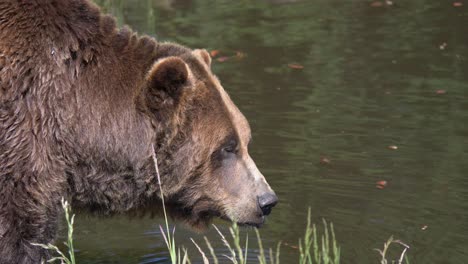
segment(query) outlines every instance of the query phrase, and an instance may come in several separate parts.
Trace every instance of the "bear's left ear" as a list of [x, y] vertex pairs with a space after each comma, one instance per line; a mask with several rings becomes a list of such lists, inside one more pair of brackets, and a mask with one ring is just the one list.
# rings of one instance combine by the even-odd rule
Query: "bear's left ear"
[[150, 114], [161, 120], [166, 117], [166, 118], [173, 112], [175, 107], [177, 107], [184, 92], [190, 85], [190, 70], [188, 66], [181, 58], [172, 56], [170, 57], [163, 58], [154, 63], [154, 64], [148, 72], [145, 79], [145, 85], [139, 97], [141, 104], [137, 104], [138, 108], [144, 111], [149, 110]]
[[208, 67], [209, 69], [211, 66], [211, 57], [207, 50], [203, 49], [197, 49], [193, 51], [193, 54], [204, 62]]
[[154, 93], [162, 93], [166, 96], [168, 96], [174, 99], [178, 98], [182, 92], [184, 86], [186, 86], [189, 80], [189, 70], [187, 64], [180, 58], [171, 56], [171, 57], [164, 58], [156, 62], [152, 67], [148, 73], [146, 78], [148, 87]]

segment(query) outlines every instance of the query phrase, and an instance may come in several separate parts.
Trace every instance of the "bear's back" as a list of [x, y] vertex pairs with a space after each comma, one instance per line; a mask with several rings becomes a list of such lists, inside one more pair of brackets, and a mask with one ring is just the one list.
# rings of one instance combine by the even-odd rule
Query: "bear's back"
[[[49, 155], [48, 148], [68, 146], [79, 143], [80, 147], [93, 147], [102, 139], [102, 135], [112, 135], [109, 131], [121, 130], [125, 132], [111, 137], [114, 142], [126, 137], [138, 117], [134, 106], [134, 97], [138, 92], [147, 72], [159, 53], [164, 54], [154, 39], [145, 36], [140, 37], [128, 28], [117, 29], [115, 19], [100, 13], [99, 8], [87, 0], [38, 0], [24, 1], [10, 0], [0, 2], [0, 164], [14, 163], [31, 155], [31, 147], [41, 145], [41, 155]], [[57, 151], [58, 155], [69, 155], [63, 151]], [[8, 173], [5, 169], [0, 172], [0, 176]], [[124, 116], [128, 118], [115, 118]]]
[[49, 87], [55, 76], [62, 74], [64, 70], [63, 63], [74, 60], [73, 56], [80, 53], [84, 60], [88, 60], [92, 51], [78, 53], [79, 49], [92, 48], [88, 45], [99, 32], [99, 9], [85, 1], [67, 1], [39, 0], [37, 1], [0, 1], [0, 102], [4, 104], [19, 99], [28, 93], [32, 93], [41, 86]]

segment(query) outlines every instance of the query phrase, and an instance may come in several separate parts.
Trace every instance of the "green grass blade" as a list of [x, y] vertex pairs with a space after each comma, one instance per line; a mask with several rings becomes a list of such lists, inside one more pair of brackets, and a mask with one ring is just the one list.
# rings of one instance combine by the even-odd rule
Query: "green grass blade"
[[207, 246], [213, 259], [214, 264], [219, 264], [219, 262], [212, 246], [207, 237], [205, 235], [204, 239]]

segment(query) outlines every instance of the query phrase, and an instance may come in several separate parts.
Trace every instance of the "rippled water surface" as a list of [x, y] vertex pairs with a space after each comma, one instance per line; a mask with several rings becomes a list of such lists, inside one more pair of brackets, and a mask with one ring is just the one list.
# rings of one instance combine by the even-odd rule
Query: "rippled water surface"
[[[98, 2], [104, 10], [116, 16], [120, 25], [127, 24], [140, 33], [198, 48], [221, 51], [218, 57], [231, 56], [240, 51], [243, 55], [213, 62], [213, 69], [233, 99], [249, 120], [253, 131], [252, 155], [281, 200], [261, 232], [266, 247], [273, 247], [280, 239], [289, 245], [282, 247], [282, 263], [296, 263], [298, 238], [303, 235], [308, 207], [312, 209], [312, 220], [319, 224], [323, 218], [334, 223], [344, 263], [379, 263], [377, 249], [392, 235], [410, 245], [409, 256], [412, 263], [468, 263], [468, 1], [460, 7], [454, 7], [452, 1], [412, 0], [398, 1], [380, 6], [364, 0], [347, 1], [329, 0], [188, 1], [166, 0], [124, 1], [109, 0]], [[79, 263], [169, 263], [168, 254], [158, 227], [162, 218], [121, 217], [99, 218], [80, 214], [76, 221], [76, 241]], [[193, 260], [201, 261], [190, 240], [190, 236], [203, 245], [203, 235], [208, 236], [219, 255], [228, 253], [213, 230], [199, 235], [177, 224], [176, 237], [179, 245], [187, 247]], [[253, 232], [248, 231], [251, 239], [249, 256], [254, 263], [257, 249]], [[376, 181], [388, 181], [384, 189], [376, 189]], [[227, 233], [227, 223], [217, 222], [221, 229]], [[330, 164], [320, 164], [323, 157], [330, 160]]]

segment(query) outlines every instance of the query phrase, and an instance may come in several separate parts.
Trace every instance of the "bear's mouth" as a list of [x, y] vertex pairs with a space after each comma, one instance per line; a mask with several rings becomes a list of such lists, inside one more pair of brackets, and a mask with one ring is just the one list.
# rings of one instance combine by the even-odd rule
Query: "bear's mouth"
[[230, 223], [235, 223], [239, 226], [244, 227], [250, 227], [261, 228], [264, 224], [267, 216], [256, 217], [256, 219], [249, 220], [245, 221], [237, 221], [230, 218], [226, 215], [220, 211], [212, 210], [195, 211], [190, 209], [188, 210], [184, 210], [183, 217], [182, 217], [190, 226], [196, 230], [204, 230], [208, 228], [212, 222], [213, 218], [218, 218]]
[[205, 202], [198, 203], [190, 205], [185, 204], [177, 199], [169, 199], [166, 203], [166, 209], [171, 217], [184, 223], [194, 230], [200, 231], [207, 230], [212, 221], [216, 217], [221, 217], [221, 213], [216, 210], [211, 209], [212, 206]]
[[249, 222], [238, 222], [236, 223], [240, 226], [246, 227], [250, 227], [261, 228], [263, 226], [264, 222], [264, 219], [261, 223]]
[[235, 222], [238, 226], [245, 227], [251, 227], [260, 228], [264, 225], [266, 217], [264, 216], [259, 217], [259, 220], [257, 221], [235, 221], [231, 219], [227, 216], [225, 215], [221, 215], [220, 218], [226, 221], [233, 223]]
[[187, 203], [189, 199], [185, 196], [180, 194], [186, 192], [182, 192], [177, 196], [173, 196], [166, 200], [166, 208], [171, 216], [176, 219], [181, 220], [190, 227], [195, 230], [202, 231], [208, 229], [214, 218], [219, 218], [225, 221], [236, 224], [243, 227], [252, 227], [259, 228], [264, 225], [267, 215], [257, 211], [251, 213], [239, 218], [235, 214], [233, 215], [228, 214], [226, 209], [220, 206], [216, 206], [217, 203], [207, 197], [202, 197], [194, 201]]

